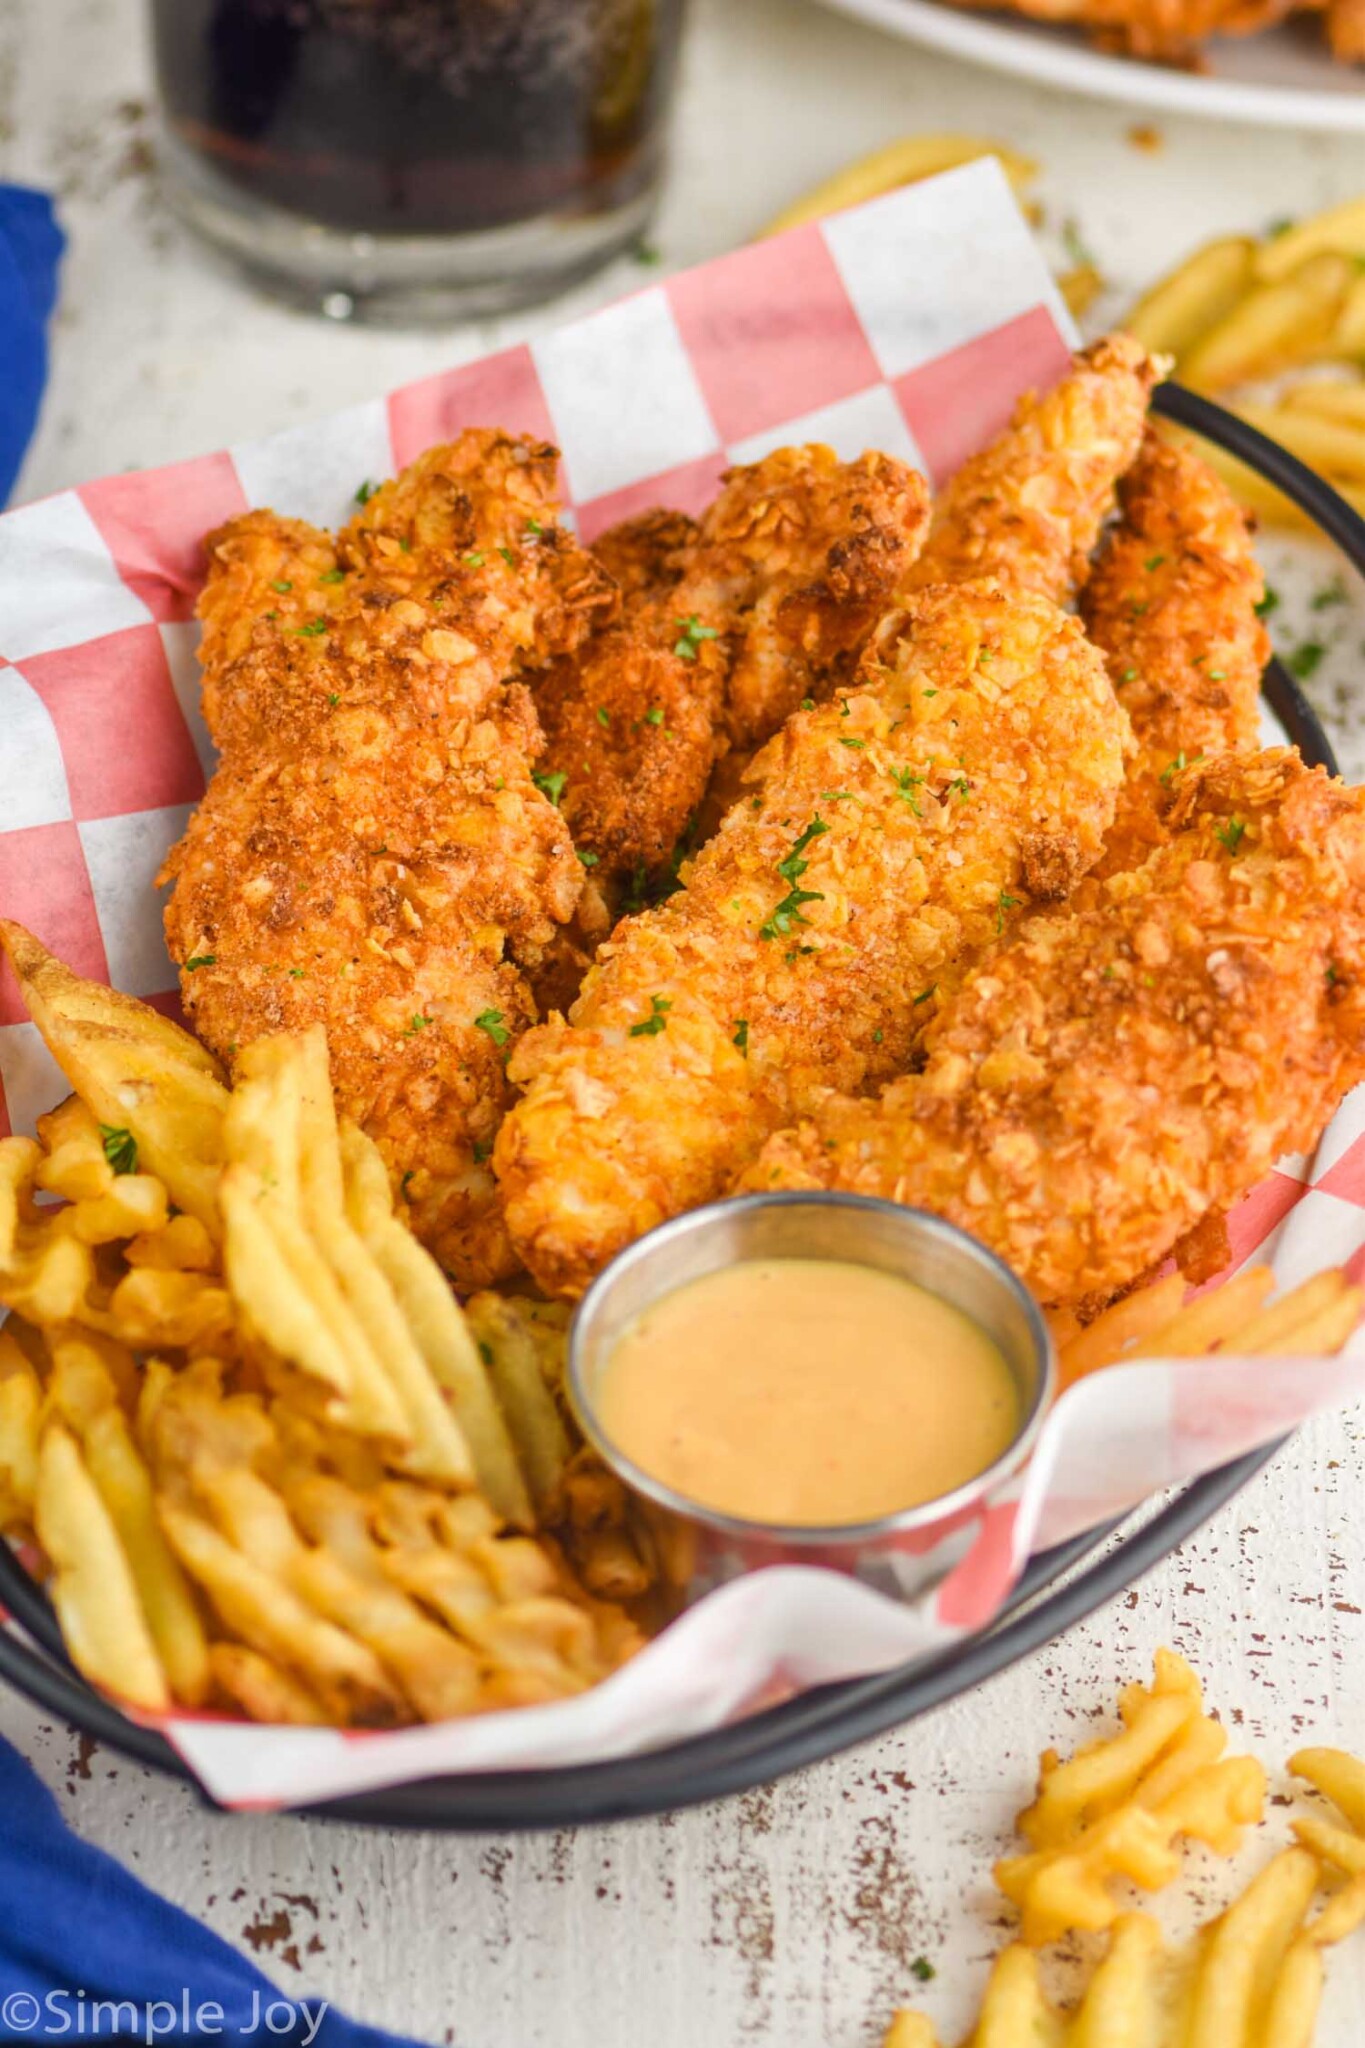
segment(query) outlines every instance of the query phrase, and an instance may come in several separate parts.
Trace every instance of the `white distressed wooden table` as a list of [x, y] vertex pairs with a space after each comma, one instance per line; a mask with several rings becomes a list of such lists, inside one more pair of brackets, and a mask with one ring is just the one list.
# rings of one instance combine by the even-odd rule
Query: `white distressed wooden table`
[[[74, 1825], [259, 1959], [292, 1996], [308, 1990], [377, 2023], [463, 2048], [777, 2048], [851, 2048], [874, 2041], [892, 2005], [917, 1994], [950, 2032], [962, 2026], [1003, 1922], [983, 1879], [1045, 1743], [1075, 1739], [1165, 1642], [1188, 1653], [1239, 1734], [1277, 1764], [1304, 1739], [1365, 1741], [1365, 1448], [1359, 1416], [1316, 1425], [1206, 1531], [1100, 1616], [1005, 1676], [919, 1724], [764, 1792], [668, 1820], [541, 1838], [438, 1838], [207, 1814], [189, 1793], [82, 1742], [17, 1700], [0, 1694], [0, 1725], [56, 1788]], [[353, 401], [532, 330], [557, 312], [423, 337], [374, 334], [316, 325], [250, 298], [188, 243], [161, 210], [147, 163], [147, 77], [138, 0], [0, 0], [0, 171], [56, 189], [72, 236], [49, 405], [19, 493], [32, 496], [103, 472], [187, 455]], [[670, 267], [729, 247], [815, 177], [899, 131], [956, 127], [1005, 138], [1044, 161], [1045, 234], [1060, 257], [1069, 219], [1114, 281], [1113, 306], [1196, 238], [1321, 205], [1365, 183], [1358, 142], [1167, 123], [1154, 146], [1144, 117], [1052, 95], [917, 53], [793, 0], [696, 0], [673, 179], [656, 238]], [[1312, 610], [1332, 570], [1326, 557], [1268, 542], [1283, 644], [1326, 643], [1312, 686], [1351, 771], [1365, 775], [1365, 711], [1354, 686], [1365, 615], [1357, 594]], [[1335, 1965], [1322, 2048], [1359, 2048], [1365, 1962], [1359, 1946]], [[1185, 1910], [1226, 1896], [1226, 1874], [1193, 1858]], [[611, 297], [639, 280], [628, 261], [571, 303]], [[910, 1969], [922, 1954], [938, 1972], [925, 1988]]]

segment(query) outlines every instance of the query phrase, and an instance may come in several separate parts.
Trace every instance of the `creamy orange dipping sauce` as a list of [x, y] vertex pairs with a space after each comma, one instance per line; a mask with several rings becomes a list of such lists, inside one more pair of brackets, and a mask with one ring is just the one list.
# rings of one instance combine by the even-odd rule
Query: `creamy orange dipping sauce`
[[746, 1519], [772, 1524], [839, 1525], [874, 1519], [943, 1495], [980, 1473], [1014, 1441], [1021, 1419], [1016, 1383], [1001, 1350], [966, 1313], [910, 1281], [860, 1265], [818, 1258], [744, 1261], [684, 1286], [657, 1301], [626, 1327], [603, 1367], [598, 1393], [599, 1418], [612, 1443], [643, 1471], [694, 1502]]

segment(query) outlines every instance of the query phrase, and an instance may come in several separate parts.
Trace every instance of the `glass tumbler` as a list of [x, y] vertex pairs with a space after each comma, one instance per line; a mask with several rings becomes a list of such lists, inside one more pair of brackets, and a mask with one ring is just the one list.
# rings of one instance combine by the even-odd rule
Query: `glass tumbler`
[[171, 200], [183, 217], [267, 289], [330, 317], [425, 323], [499, 311], [545, 297], [604, 263], [642, 233], [658, 196], [685, 0], [150, 0], [165, 168]]

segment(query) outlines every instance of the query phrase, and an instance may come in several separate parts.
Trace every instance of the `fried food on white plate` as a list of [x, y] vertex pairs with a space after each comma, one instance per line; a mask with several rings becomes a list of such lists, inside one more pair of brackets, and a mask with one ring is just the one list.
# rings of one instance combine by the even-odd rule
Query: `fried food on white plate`
[[976, 584], [923, 591], [879, 629], [855, 685], [839, 700], [792, 717], [759, 763], [754, 795], [738, 803], [688, 868], [677, 895], [619, 926], [566, 1021], [553, 1018], [518, 1046], [510, 1073], [527, 1090], [503, 1126], [494, 1158], [516, 1249], [546, 1291], [575, 1296], [617, 1250], [657, 1222], [722, 1192], [770, 1133], [826, 1086], [857, 1090], [902, 1070], [921, 1034], [938, 978], [964, 950], [982, 946], [1026, 904], [1063, 894], [1098, 853], [1120, 782], [1127, 721], [1079, 624], [1039, 597]]

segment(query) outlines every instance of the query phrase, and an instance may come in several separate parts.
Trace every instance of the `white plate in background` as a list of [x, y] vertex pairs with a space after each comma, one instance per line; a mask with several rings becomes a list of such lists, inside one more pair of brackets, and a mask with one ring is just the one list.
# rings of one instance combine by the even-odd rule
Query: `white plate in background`
[[1206, 46], [1207, 71], [1195, 73], [1106, 54], [1088, 46], [1080, 29], [962, 11], [939, 0], [824, 0], [825, 5], [944, 53], [1038, 83], [1167, 113], [1276, 126], [1365, 133], [1365, 68], [1335, 63], [1327, 47], [1320, 15], [1309, 15], [1247, 39], [1222, 39]]

